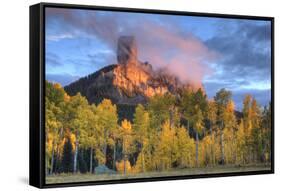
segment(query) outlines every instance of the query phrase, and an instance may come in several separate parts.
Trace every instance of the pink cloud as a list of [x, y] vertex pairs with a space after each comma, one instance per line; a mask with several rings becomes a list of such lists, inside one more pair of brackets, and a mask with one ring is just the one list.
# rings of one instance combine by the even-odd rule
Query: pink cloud
[[74, 29], [80, 30], [80, 32], [89, 35], [93, 35], [97, 37], [107, 44], [111, 49], [115, 50], [119, 36], [124, 35], [130, 35], [135, 36], [138, 45], [139, 59], [142, 61], [147, 61], [152, 65], [155, 70], [164, 68], [169, 72], [177, 76], [182, 81], [187, 82], [191, 82], [195, 84], [201, 84], [203, 77], [208, 74], [212, 73], [212, 69], [208, 66], [208, 62], [212, 62], [218, 57], [217, 53], [211, 50], [198, 38], [191, 33], [183, 33], [177, 23], [172, 23], [168, 21], [169, 23], [163, 25], [158, 22], [151, 19], [144, 18], [139, 15], [124, 13], [97, 14], [97, 12], [89, 11], [82, 11], [78, 12], [70, 9], [51, 9], [47, 11], [47, 16], [54, 16], [63, 20], [68, 25]]

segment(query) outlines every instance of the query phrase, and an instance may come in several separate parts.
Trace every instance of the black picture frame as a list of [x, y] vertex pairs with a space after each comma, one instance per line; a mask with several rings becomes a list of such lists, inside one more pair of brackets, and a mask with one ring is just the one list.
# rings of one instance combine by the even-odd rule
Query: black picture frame
[[[159, 181], [170, 180], [204, 178], [218, 177], [237, 176], [251, 175], [266, 174], [270, 174], [274, 173], [274, 17], [267, 17], [243, 15], [220, 14], [212, 13], [199, 13], [193, 12], [173, 11], [161, 10], [112, 7], [95, 6], [81, 5], [63, 4], [47, 3], [40, 3], [35, 5], [30, 6], [30, 58], [30, 97], [29, 101], [30, 105], [30, 116], [29, 163], [29, 184], [36, 187], [41, 188], [63, 187], [72, 186], [98, 185], [103, 184], [129, 183], [138, 182]], [[91, 182], [60, 183], [56, 184], [46, 184], [44, 170], [45, 162], [44, 158], [45, 152], [45, 134], [44, 130], [45, 114], [45, 103], [44, 99], [45, 93], [45, 17], [45, 7], [60, 8], [75, 8], [89, 10], [99, 10], [125, 12], [150, 13], [170, 15], [180, 15], [204, 17], [227, 18], [233, 18], [253, 20], [263, 20], [271, 22], [271, 101], [272, 105], [271, 110], [272, 115], [271, 148], [271, 169], [262, 171], [239, 172], [227, 173], [205, 174], [195, 175], [173, 176], [150, 178], [145, 178], [114, 180], [107, 180]]]

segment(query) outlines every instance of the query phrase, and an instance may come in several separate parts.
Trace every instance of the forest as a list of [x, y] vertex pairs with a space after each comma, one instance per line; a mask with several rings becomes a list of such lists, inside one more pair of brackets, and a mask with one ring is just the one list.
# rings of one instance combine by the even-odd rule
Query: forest
[[119, 118], [117, 110], [117, 106], [108, 99], [104, 99], [98, 104], [91, 104], [79, 93], [74, 96], [69, 96], [60, 84], [46, 81], [45, 98], [45, 139], [46, 143], [45, 154], [45, 171], [47, 176], [62, 174], [81, 174], [85, 173], [96, 174], [120, 174], [125, 175], [152, 172], [171, 171], [179, 169], [188, 169], [223, 166], [231, 166], [270, 165], [271, 159], [271, 104], [262, 107], [252, 95], [245, 95], [243, 102], [243, 107], [241, 111], [237, 111], [230, 91], [222, 89], [217, 92], [213, 99], [209, 99], [201, 88], [196, 91], [186, 90], [179, 96], [168, 94], [152, 96], [147, 103], [137, 105], [132, 119]]

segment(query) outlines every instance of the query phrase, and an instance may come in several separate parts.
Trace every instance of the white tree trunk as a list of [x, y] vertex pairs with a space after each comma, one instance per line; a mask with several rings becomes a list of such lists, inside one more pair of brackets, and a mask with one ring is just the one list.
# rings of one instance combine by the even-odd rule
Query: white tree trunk
[[50, 174], [54, 173], [53, 172], [54, 166], [54, 159], [55, 147], [54, 149], [55, 145], [55, 142], [53, 142], [52, 147], [52, 152], [51, 163]]
[[221, 122], [220, 132], [221, 130], [220, 134], [220, 138], [221, 152], [221, 164], [224, 164], [225, 163], [225, 159], [224, 146], [224, 139], [223, 126], [223, 122]]
[[123, 156], [124, 160], [123, 158], [124, 162], [124, 176], [126, 173], [126, 155], [125, 146], [125, 142], [123, 139], [123, 152], [124, 158]]
[[124, 176], [126, 173], [126, 157], [124, 157]]
[[74, 161], [74, 165], [73, 172], [76, 173], [77, 171], [77, 165], [78, 151], [78, 146], [79, 144], [78, 139], [76, 136], [75, 147]]
[[197, 130], [196, 133], [196, 167], [200, 166], [199, 165], [198, 158], [198, 151], [199, 147], [198, 149], [199, 145], [199, 136]]
[[145, 162], [144, 157], [144, 153], [143, 149], [141, 153], [142, 163], [142, 172], [145, 172]]
[[93, 147], [91, 147], [90, 152], [90, 169], [89, 170], [91, 174], [92, 172], [92, 168], [93, 154]]
[[215, 155], [214, 152], [215, 154], [214, 149], [215, 141], [215, 137], [213, 133], [213, 125], [211, 122], [210, 127], [210, 134], [212, 142], [211, 147], [211, 165], [214, 166], [215, 164]]
[[115, 168], [116, 166], [116, 146], [114, 142], [113, 155], [113, 169], [117, 169]]

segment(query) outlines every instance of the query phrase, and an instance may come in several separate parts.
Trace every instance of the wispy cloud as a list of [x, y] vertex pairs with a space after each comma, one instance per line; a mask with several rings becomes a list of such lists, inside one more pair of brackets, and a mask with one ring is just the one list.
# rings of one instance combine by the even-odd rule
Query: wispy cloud
[[167, 68], [169, 72], [175, 74], [183, 81], [189, 81], [193, 83], [201, 83], [204, 75], [211, 72], [211, 68], [206, 64], [216, 58], [216, 53], [210, 49], [197, 37], [190, 33], [185, 33], [176, 26], [176, 23], [171, 23], [167, 22], [164, 24], [157, 19], [152, 19], [142, 14], [118, 13], [113, 13], [93, 11], [82, 11], [66, 9], [51, 9], [47, 9], [47, 17], [51, 20], [52, 17], [63, 22], [67, 29], [79, 30], [79, 33], [96, 37], [105, 43], [115, 53], [118, 38], [122, 35], [131, 35], [136, 37], [139, 50], [139, 56], [140, 60], [149, 62], [155, 69], [160, 68]]
[[[156, 69], [165, 68], [170, 72], [177, 75], [182, 81], [189, 81], [193, 83], [199, 83], [203, 82], [209, 97], [214, 96], [215, 92], [222, 88], [226, 88], [232, 91], [235, 99], [242, 98], [242, 94], [248, 92], [259, 98], [262, 103], [267, 103], [271, 97], [267, 95], [270, 88], [271, 71], [270, 67], [271, 59], [271, 51], [270, 46], [271, 34], [269, 22], [239, 19], [221, 19], [200, 17], [196, 18], [150, 14], [98, 11], [71, 9], [65, 9], [47, 8], [46, 13], [46, 21], [48, 31], [47, 38], [54, 49], [59, 44], [61, 54], [71, 60], [66, 60], [69, 71], [80, 71], [80, 75], [90, 73], [108, 64], [112, 64], [116, 62], [116, 47], [119, 36], [124, 35], [131, 35], [136, 37], [139, 52], [139, 59], [142, 61], [147, 61]], [[209, 26], [205, 28], [201, 26], [202, 21]], [[71, 45], [72, 51], [63, 51], [63, 47], [69, 50]], [[207, 38], [202, 38], [203, 34]], [[62, 67], [60, 71], [64, 71]], [[238, 102], [242, 103], [242, 99]]]
[[59, 41], [65, 39], [70, 39], [75, 38], [75, 35], [69, 33], [65, 33], [65, 34], [50, 35], [47, 35], [46, 38], [47, 41]]
[[79, 76], [74, 76], [66, 73], [60, 74], [52, 74], [48, 73], [47, 72], [46, 77], [50, 82], [59, 83], [63, 86], [67, 85], [74, 81], [79, 79]]
[[51, 52], [47, 52], [46, 55], [46, 65], [55, 67], [60, 66], [62, 65], [61, 58], [55, 53]]

